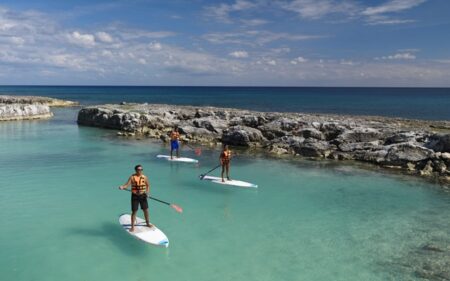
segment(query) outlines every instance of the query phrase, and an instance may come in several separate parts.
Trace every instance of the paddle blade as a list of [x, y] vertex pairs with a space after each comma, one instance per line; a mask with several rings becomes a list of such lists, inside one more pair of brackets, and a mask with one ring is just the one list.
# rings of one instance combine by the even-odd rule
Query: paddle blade
[[195, 150], [195, 154], [199, 156], [200, 156], [202, 152], [200, 148], [196, 148]]
[[182, 213], [183, 211], [183, 209], [179, 206], [175, 204], [171, 204], [170, 206], [176, 211], [179, 213]]

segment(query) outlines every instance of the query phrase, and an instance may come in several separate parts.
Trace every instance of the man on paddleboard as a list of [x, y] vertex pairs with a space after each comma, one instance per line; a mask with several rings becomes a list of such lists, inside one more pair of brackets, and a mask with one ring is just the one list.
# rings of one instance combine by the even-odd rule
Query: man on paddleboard
[[173, 159], [173, 151], [176, 150], [176, 157], [179, 158], [179, 141], [180, 135], [178, 131], [178, 127], [176, 125], [170, 135], [170, 139], [171, 150], [170, 159]]
[[231, 158], [231, 149], [230, 151], [228, 145], [224, 145], [223, 150], [220, 155], [220, 161], [222, 168], [221, 176], [222, 178], [222, 182], [225, 182], [224, 177], [224, 172], [226, 171], [227, 180], [230, 180], [229, 173], [230, 164]]
[[122, 189], [127, 189], [128, 186], [132, 186], [131, 193], [132, 191], [131, 200], [131, 206], [132, 212], [130, 233], [134, 231], [134, 226], [136, 218], [136, 214], [140, 205], [141, 209], [143, 210], [147, 227], [152, 227], [153, 225], [149, 223], [148, 203], [147, 198], [149, 191], [150, 185], [147, 177], [143, 173], [143, 168], [140, 164], [135, 167], [135, 173], [130, 176], [128, 180], [125, 184], [120, 186], [119, 189], [124, 190]]

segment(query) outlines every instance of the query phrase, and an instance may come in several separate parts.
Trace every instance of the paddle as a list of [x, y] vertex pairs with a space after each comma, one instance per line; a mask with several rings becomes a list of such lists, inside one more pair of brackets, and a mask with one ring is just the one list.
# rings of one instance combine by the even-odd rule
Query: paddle
[[[156, 201], [167, 205], [169, 206], [179, 213], [182, 213], [183, 211], [183, 209], [179, 206], [178, 205], [163, 201], [159, 199], [149, 196], [147, 196], [148, 198]], [[125, 189], [123, 189], [128, 191], [131, 192], [131, 190]]]
[[193, 150], [194, 150], [195, 154], [199, 156], [200, 156], [202, 152], [200, 148], [197, 148], [193, 147], [190, 145], [185, 141], [184, 140], [184, 144]]
[[223, 165], [220, 164], [218, 165], [212, 169], [205, 173], [200, 175], [201, 176], [199, 176], [202, 181], [205, 176]]

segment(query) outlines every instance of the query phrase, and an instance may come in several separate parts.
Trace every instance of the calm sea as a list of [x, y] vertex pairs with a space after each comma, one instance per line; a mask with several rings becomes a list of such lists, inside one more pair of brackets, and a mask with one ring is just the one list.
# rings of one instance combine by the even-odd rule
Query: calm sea
[[115, 103], [123, 101], [132, 102], [164, 103], [182, 105], [207, 105], [225, 107], [241, 108], [262, 111], [299, 112], [316, 113], [329, 113], [359, 115], [373, 115], [434, 120], [450, 120], [450, 88], [348, 88], [256, 87], [145, 87], [65, 86], [0, 86], [0, 94], [27, 95], [39, 95], [79, 101], [83, 104]]

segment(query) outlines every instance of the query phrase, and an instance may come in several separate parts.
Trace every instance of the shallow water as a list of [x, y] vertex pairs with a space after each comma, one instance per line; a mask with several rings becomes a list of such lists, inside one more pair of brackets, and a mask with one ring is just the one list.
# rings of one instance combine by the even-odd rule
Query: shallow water
[[[352, 166], [323, 165], [312, 162], [294, 162], [239, 156], [233, 160], [232, 177], [257, 183], [258, 190], [240, 189], [199, 181], [198, 175], [216, 165], [218, 151], [203, 150], [199, 165], [172, 163], [156, 159], [155, 155], [166, 152], [167, 148], [148, 140], [127, 140], [116, 137], [113, 131], [82, 127], [75, 125], [76, 109], [57, 109], [55, 118], [46, 121], [0, 122], [0, 212], [0, 280], [301, 280], [416, 280], [410, 253], [431, 242], [449, 243], [450, 196], [435, 186], [413, 179], [361, 170]], [[153, 196], [176, 203], [185, 209], [181, 215], [164, 205], [150, 201], [151, 221], [165, 232], [171, 241], [168, 249], [149, 246], [131, 238], [118, 224], [118, 215], [129, 211], [129, 194], [116, 188], [128, 178], [136, 163], [142, 164], [151, 182]], [[188, 157], [196, 157], [193, 152], [185, 148], [182, 153]]]

